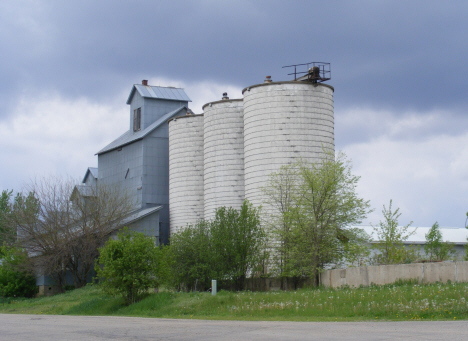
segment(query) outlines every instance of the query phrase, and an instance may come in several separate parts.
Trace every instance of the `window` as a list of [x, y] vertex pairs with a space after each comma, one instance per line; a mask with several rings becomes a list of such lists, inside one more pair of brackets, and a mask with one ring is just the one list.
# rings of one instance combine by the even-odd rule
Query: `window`
[[141, 107], [139, 108], [134, 110], [133, 123], [133, 130], [135, 131], [139, 131], [141, 128]]

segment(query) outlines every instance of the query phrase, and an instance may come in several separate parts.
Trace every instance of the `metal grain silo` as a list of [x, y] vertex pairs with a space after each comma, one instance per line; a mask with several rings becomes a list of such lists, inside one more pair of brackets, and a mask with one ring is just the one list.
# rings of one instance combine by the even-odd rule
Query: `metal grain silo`
[[169, 199], [170, 221], [170, 229], [172, 234], [183, 228], [188, 224], [193, 224], [204, 218], [203, 213], [203, 165], [204, 161], [203, 146], [203, 115], [192, 115], [181, 116], [168, 121], [169, 127]]
[[222, 101], [211, 102], [203, 106], [204, 114], [204, 215], [205, 219], [214, 219], [216, 208], [223, 206], [239, 209], [243, 203], [244, 197], [244, 174], [243, 103], [243, 99], [229, 99], [224, 92]]
[[262, 189], [266, 184], [271, 173], [278, 170], [281, 166], [292, 163], [299, 158], [309, 162], [317, 162], [324, 156], [322, 148], [334, 150], [334, 130], [333, 87], [325, 84], [321, 84], [304, 81], [295, 81], [273, 82], [267, 77], [265, 83], [254, 85], [243, 89], [244, 101], [244, 125], [245, 197], [255, 206], [263, 205], [265, 211], [269, 210], [265, 204]]

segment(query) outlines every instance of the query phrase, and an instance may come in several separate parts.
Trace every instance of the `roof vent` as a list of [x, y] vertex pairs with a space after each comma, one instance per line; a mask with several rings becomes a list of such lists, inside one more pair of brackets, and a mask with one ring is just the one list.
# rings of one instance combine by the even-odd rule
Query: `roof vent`
[[142, 80], [142, 85], [147, 86], [148, 84], [148, 80]]
[[272, 82], [271, 77], [272, 76], [266, 76], [266, 78], [264, 82], [267, 83], [271, 83]]
[[227, 92], [224, 92], [223, 95], [222, 100], [229, 100], [229, 98]]

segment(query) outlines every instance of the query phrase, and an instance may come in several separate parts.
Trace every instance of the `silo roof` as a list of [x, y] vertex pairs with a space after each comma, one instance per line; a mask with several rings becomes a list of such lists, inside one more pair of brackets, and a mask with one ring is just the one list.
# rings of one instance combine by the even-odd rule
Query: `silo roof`
[[145, 98], [149, 98], [169, 100], [191, 102], [191, 100], [182, 88], [165, 87], [153, 86], [139, 84], [135, 84], [132, 89], [128, 98], [126, 104], [130, 104], [133, 97], [135, 91], [138, 91], [141, 96]]
[[143, 130], [135, 132], [129, 130], [112, 142], [102, 149], [95, 154], [97, 155], [102, 154], [113, 150], [131, 143], [142, 139], [161, 125], [178, 113], [183, 110], [188, 110], [187, 106], [183, 106], [179, 108], [166, 114]]

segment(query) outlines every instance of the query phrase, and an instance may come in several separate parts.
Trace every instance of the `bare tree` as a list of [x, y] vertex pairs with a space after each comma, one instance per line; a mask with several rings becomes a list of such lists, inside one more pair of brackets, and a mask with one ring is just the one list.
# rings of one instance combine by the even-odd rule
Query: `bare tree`
[[51, 276], [59, 287], [63, 288], [66, 283], [65, 275], [68, 270], [72, 275], [75, 287], [81, 287], [85, 285], [98, 255], [98, 248], [103, 245], [112, 232], [120, 228], [125, 217], [134, 209], [134, 205], [126, 194], [116, 188], [112, 188], [99, 184], [99, 186], [74, 185], [74, 181], [55, 177], [38, 179], [30, 184], [23, 193], [19, 193], [14, 200], [11, 223], [17, 230], [19, 246], [25, 248], [30, 256], [29, 267], [33, 268]]

